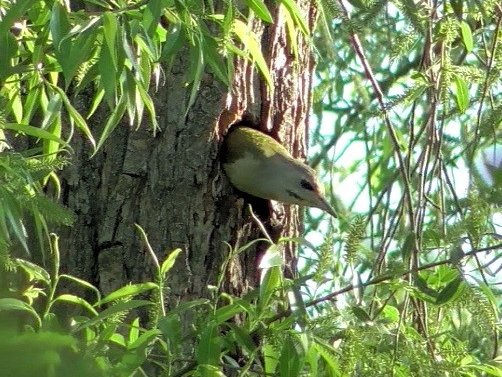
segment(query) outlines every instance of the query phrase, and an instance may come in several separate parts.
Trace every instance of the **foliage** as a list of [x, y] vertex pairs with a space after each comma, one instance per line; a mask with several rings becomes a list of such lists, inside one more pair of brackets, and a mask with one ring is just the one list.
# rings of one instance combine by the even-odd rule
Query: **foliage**
[[[424, 2], [406, 1], [343, 1], [319, 0], [323, 12], [316, 44], [319, 60], [316, 72], [317, 86], [314, 92], [314, 111], [318, 121], [312, 132], [312, 164], [324, 173], [341, 215], [338, 230], [315, 215], [316, 210], [307, 214], [308, 240], [316, 245], [329, 233], [332, 261], [347, 259], [348, 263], [320, 269], [319, 264], [326, 267], [323, 251], [317, 259], [309, 249], [304, 250], [303, 276], [312, 274], [320, 284], [305, 287], [305, 296], [317, 304], [311, 312], [315, 319], [332, 314], [333, 320], [348, 330], [336, 349], [346, 351], [345, 366], [356, 375], [500, 375], [500, 365], [490, 371], [479, 367], [500, 355], [500, 318], [501, 300], [500, 281], [502, 170], [501, 125], [502, 88], [500, 84], [502, 56], [502, 9], [499, 2], [453, 1]], [[482, 362], [477, 366], [471, 365], [472, 357]]]
[[[205, 376], [241, 375], [246, 376], [278, 375], [283, 376], [325, 376], [368, 375], [387, 376], [392, 369], [396, 375], [408, 376], [412, 375], [431, 376], [444, 375], [475, 376], [479, 370], [490, 376], [500, 376], [498, 365], [489, 362], [483, 349], [498, 320], [487, 292], [468, 284], [456, 298], [444, 292], [459, 273], [445, 265], [428, 274], [428, 282], [440, 291], [430, 314], [443, 320], [434, 324], [434, 337], [426, 338], [402, 317], [396, 301], [377, 302], [374, 313], [367, 313], [359, 306], [349, 306], [342, 310], [321, 301], [302, 302], [300, 294], [298, 302], [287, 297], [307, 284], [304, 280], [287, 280], [282, 273], [281, 244], [271, 244], [261, 265], [261, 286], [244, 297], [235, 297], [221, 291], [220, 285], [212, 287], [212, 298], [186, 302], [166, 311], [162, 293], [179, 250], [172, 251], [162, 263], [156, 261], [158, 281], [127, 285], [101, 298], [98, 290], [86, 282], [58, 271], [58, 238], [52, 237], [52, 273], [26, 260], [16, 259], [8, 297], [0, 298], [0, 356], [3, 371], [11, 371], [14, 376], [63, 376], [69, 374], [79, 376], [131, 376], [151, 375], [180, 376], [184, 375]], [[378, 288], [393, 290], [411, 288], [401, 272], [378, 282]], [[58, 286], [62, 280], [71, 280], [90, 294], [91, 299], [59, 292]], [[472, 336], [479, 340], [478, 355], [469, 348], [469, 340], [464, 333], [471, 328]], [[453, 328], [447, 311], [458, 311], [459, 315]], [[246, 246], [229, 252], [229, 258], [246, 251]], [[148, 308], [148, 319], [137, 314], [139, 308]], [[410, 290], [413, 299], [422, 299], [423, 292]], [[151, 249], [146, 234], [139, 228], [147, 248]], [[182, 321], [186, 315], [193, 318], [189, 327]], [[319, 312], [313, 317], [309, 314], [312, 310]], [[429, 353], [429, 346], [434, 348], [434, 354]]]

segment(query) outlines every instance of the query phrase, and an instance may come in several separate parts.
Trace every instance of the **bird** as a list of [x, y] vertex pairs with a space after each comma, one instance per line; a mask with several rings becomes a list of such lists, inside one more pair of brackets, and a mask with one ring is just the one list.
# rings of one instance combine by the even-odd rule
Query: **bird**
[[247, 126], [239, 125], [231, 128], [223, 140], [221, 157], [223, 170], [233, 186], [243, 192], [262, 199], [273, 200], [284, 203], [319, 208], [332, 216], [337, 217], [336, 213], [325, 197], [323, 187], [320, 183], [313, 169], [300, 160], [293, 157], [284, 146], [270, 136], [258, 130]]

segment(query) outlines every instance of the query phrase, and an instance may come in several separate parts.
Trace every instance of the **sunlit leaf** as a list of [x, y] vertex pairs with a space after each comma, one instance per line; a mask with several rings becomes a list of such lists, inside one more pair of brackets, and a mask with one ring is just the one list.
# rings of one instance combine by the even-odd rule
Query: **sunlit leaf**
[[239, 20], [235, 18], [233, 25], [232, 30], [239, 39], [243, 44], [246, 50], [249, 52], [251, 60], [255, 63], [265, 79], [267, 83], [269, 90], [273, 90], [273, 84], [271, 75], [268, 67], [261, 50], [260, 44], [257, 39], [256, 34], [252, 32], [246, 24]]
[[250, 9], [254, 10], [253, 11], [259, 18], [268, 23], [273, 23], [273, 19], [267, 7], [263, 1], [264, 0], [246, 0], [246, 2]]

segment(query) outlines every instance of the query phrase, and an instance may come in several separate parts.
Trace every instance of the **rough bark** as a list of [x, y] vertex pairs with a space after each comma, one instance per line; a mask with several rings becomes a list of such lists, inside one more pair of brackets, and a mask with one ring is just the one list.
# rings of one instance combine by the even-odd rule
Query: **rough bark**
[[[95, 283], [103, 292], [110, 292], [126, 283], [151, 280], [151, 261], [134, 227], [135, 222], [144, 228], [154, 249], [162, 260], [172, 249], [181, 248], [182, 252], [167, 282], [170, 287], [169, 304], [207, 295], [207, 284], [214, 284], [229, 250], [225, 243], [241, 245], [261, 235], [246, 210], [246, 202], [235, 193], [220, 167], [218, 153], [222, 138], [232, 124], [246, 114], [257, 120], [259, 128], [270, 133], [290, 148], [295, 156], [304, 157], [306, 148], [305, 137], [310, 101], [312, 58], [304, 37], [297, 36], [300, 55], [295, 61], [281, 10], [274, 9], [275, 24], [265, 26], [256, 20], [253, 27], [262, 37], [263, 50], [274, 78], [275, 90], [271, 93], [249, 62], [238, 59], [232, 89], [227, 89], [210, 74], [205, 75], [196, 100], [185, 118], [184, 113], [189, 92], [185, 85], [186, 59], [182, 55], [166, 75], [165, 84], [154, 95], [162, 131], [155, 136], [145, 127], [133, 131], [125, 124], [119, 126], [97, 157], [89, 159], [90, 147], [81, 139], [75, 140], [75, 160], [63, 173], [64, 203], [76, 212], [77, 224], [61, 233], [62, 260], [66, 271]], [[256, 256], [261, 245], [234, 258], [227, 267], [225, 289], [239, 295], [256, 284], [257, 272]], [[296, 235], [300, 229], [297, 209], [274, 206], [273, 210], [265, 212], [266, 224], [274, 237]], [[295, 272], [294, 248], [288, 245], [285, 255], [290, 276]], [[306, 1], [301, 4], [311, 29], [315, 18], [313, 5]], [[103, 122], [98, 119], [94, 123], [95, 133]], [[84, 108], [88, 98], [80, 97]], [[264, 202], [252, 202], [259, 207]]]

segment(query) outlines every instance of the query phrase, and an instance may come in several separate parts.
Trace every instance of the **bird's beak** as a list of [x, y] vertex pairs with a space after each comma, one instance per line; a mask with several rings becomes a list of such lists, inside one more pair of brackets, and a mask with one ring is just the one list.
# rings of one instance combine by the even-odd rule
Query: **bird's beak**
[[319, 195], [318, 198], [316, 207], [320, 209], [321, 209], [329, 214], [334, 217], [337, 218], [336, 212], [335, 211], [326, 199], [321, 195]]

